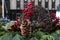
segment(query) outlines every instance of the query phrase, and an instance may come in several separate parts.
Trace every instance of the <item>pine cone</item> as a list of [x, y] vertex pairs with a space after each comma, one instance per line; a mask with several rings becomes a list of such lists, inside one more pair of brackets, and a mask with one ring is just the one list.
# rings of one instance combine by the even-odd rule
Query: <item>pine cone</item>
[[23, 20], [21, 26], [20, 27], [21, 31], [21, 35], [24, 36], [31, 36], [31, 27], [27, 20]]

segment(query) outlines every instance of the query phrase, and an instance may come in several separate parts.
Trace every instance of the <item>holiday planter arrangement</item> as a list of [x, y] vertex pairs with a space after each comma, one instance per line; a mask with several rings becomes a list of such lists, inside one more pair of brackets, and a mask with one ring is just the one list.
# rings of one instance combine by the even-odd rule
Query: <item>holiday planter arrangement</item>
[[19, 17], [17, 17], [16, 21], [11, 21], [6, 19], [8, 18], [6, 18], [2, 20], [1, 18], [0, 25], [0, 40], [60, 40], [60, 26], [59, 21], [60, 19], [56, 17], [55, 13], [51, 13], [51, 15], [48, 10], [45, 9], [40, 6], [34, 6], [34, 1], [33, 1], [29, 3], [28, 2], [26, 9], [25, 7], [22, 11], [22, 15]]

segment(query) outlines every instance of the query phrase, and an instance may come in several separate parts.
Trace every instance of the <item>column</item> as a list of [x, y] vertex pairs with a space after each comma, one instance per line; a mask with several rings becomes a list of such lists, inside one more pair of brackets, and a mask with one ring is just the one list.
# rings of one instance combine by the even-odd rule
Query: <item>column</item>
[[42, 7], [45, 8], [45, 0], [42, 0]]
[[2, 16], [4, 19], [4, 0], [2, 0]]
[[50, 11], [52, 8], [52, 0], [49, 0], [49, 7], [48, 5]]
[[57, 6], [58, 7], [60, 2], [58, 1], [60, 0], [56, 0], [55, 7], [56, 11], [57, 10]]
[[31, 0], [28, 0], [28, 2], [31, 2]]
[[16, 9], [16, 0], [10, 0], [10, 9]]
[[20, 9], [24, 9], [24, 0], [20, 0]]
[[35, 0], [35, 5], [38, 5], [38, 0]]

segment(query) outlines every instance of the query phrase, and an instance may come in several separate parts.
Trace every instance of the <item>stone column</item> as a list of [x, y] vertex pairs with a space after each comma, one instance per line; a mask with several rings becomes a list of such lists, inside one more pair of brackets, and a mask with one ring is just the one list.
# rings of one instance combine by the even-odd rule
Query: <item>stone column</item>
[[10, 9], [16, 9], [16, 0], [10, 0]]
[[28, 0], [28, 2], [31, 2], [31, 0]]
[[52, 8], [52, 0], [49, 0], [49, 7], [48, 5], [50, 11]]
[[20, 9], [24, 9], [24, 0], [20, 0]]
[[4, 19], [4, 0], [2, 0], [2, 16]]
[[38, 5], [38, 0], [35, 0], [35, 5]]
[[42, 0], [42, 7], [45, 8], [45, 0]]
[[57, 6], [58, 7], [60, 2], [58, 1], [60, 0], [56, 0], [55, 7], [56, 11], [57, 10]]

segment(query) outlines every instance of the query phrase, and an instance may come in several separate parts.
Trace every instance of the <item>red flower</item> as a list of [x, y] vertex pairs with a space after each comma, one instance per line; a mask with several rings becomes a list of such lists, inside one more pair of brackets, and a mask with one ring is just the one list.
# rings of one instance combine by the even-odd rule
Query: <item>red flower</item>
[[34, 7], [33, 9], [34, 6], [32, 2], [31, 2], [27, 4], [27, 8], [24, 9], [23, 12], [25, 14], [25, 18], [28, 19], [30, 19], [34, 11]]
[[59, 24], [59, 18], [56, 18], [55, 23], [58, 24]]
[[51, 13], [52, 20], [53, 19], [57, 18], [56, 17], [56, 14], [55, 13]]

